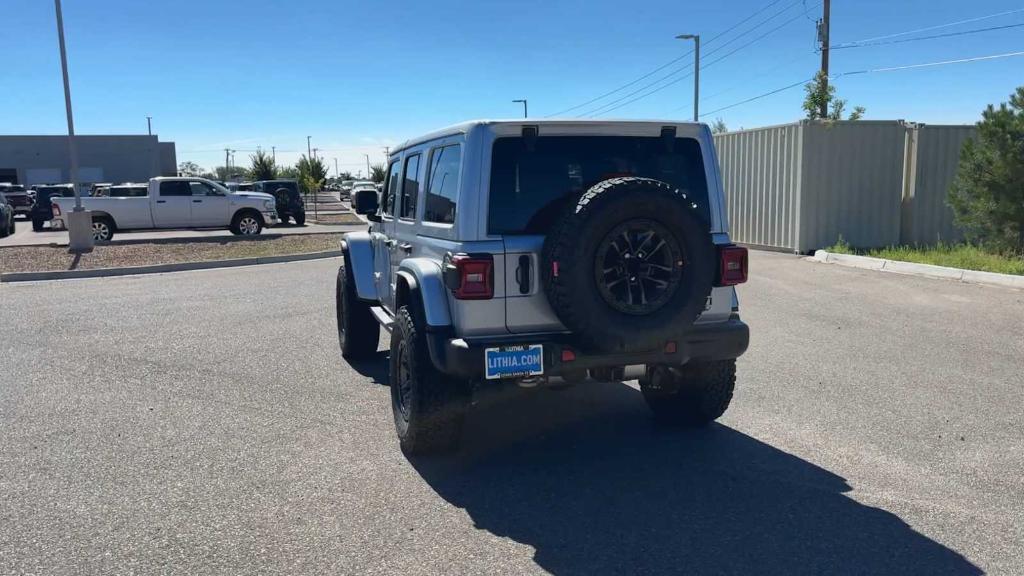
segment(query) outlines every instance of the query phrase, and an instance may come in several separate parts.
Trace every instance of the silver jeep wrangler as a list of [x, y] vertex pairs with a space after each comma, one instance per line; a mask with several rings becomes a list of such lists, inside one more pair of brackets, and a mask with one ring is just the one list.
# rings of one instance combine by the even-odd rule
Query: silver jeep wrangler
[[657, 419], [697, 426], [719, 418], [731, 401], [735, 380], [735, 360], [748, 348], [749, 330], [739, 318], [735, 285], [747, 279], [747, 251], [730, 243], [723, 195], [711, 133], [705, 125], [695, 123], [554, 121], [479, 121], [458, 125], [409, 141], [391, 151], [384, 192], [360, 191], [353, 196], [354, 210], [372, 221], [368, 232], [348, 233], [342, 242], [343, 264], [338, 270], [336, 296], [339, 341], [344, 358], [359, 359], [376, 353], [381, 325], [390, 333], [390, 385], [394, 419], [402, 448], [409, 454], [455, 448], [474, 389], [503, 382], [529, 386], [639, 377], [642, 393]]

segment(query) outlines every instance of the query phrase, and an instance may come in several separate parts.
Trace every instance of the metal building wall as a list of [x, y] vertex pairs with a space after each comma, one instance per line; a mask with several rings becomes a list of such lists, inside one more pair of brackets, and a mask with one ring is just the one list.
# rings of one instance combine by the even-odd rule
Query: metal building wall
[[851, 245], [858, 247], [880, 247], [899, 243], [900, 237], [900, 210], [903, 187], [906, 126], [902, 121], [866, 121], [822, 123], [803, 121], [803, 150], [800, 225], [800, 236], [796, 251], [807, 252], [834, 244], [841, 237]]
[[961, 149], [965, 141], [976, 136], [977, 127], [964, 125], [944, 126], [923, 125], [916, 130], [916, 152], [913, 159], [915, 170], [912, 186], [908, 186], [903, 199], [903, 226], [900, 242], [904, 244], [930, 244], [938, 241], [953, 242], [960, 240], [963, 236], [953, 223], [953, 214], [947, 203], [948, 192], [957, 171]]
[[733, 241], [746, 244], [790, 251], [798, 251], [801, 156], [801, 123], [791, 124], [715, 135], [715, 139], [731, 228], [730, 236]]

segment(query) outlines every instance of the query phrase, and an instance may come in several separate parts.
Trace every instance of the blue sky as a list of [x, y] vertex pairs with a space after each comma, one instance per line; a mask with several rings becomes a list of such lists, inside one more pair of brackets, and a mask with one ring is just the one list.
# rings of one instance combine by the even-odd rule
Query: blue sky
[[[223, 163], [225, 145], [237, 149], [236, 162], [245, 165], [249, 149], [277, 147], [279, 162], [292, 163], [305, 148], [307, 134], [327, 158], [337, 158], [343, 170], [365, 166], [364, 153], [381, 162], [383, 147], [447, 124], [474, 118], [519, 116], [521, 108], [510, 100], [528, 97], [531, 116], [544, 116], [586, 102], [683, 55], [693, 43], [673, 39], [679, 33], [702, 34], [706, 64], [782, 24], [775, 32], [702, 71], [702, 111], [710, 111], [812, 76], [819, 64], [813, 21], [821, 15], [819, 0], [783, 0], [735, 30], [711, 42], [712, 37], [769, 4], [772, 0], [737, 0], [730, 2], [559, 0], [386, 2], [229, 0], [63, 0], [77, 132], [85, 134], [145, 133], [145, 115], [153, 116], [154, 133], [177, 143], [178, 157], [208, 167]], [[1024, 79], [1024, 56], [958, 65], [836, 78], [840, 96], [868, 109], [867, 119], [905, 119], [931, 123], [973, 123], [986, 103], [1003, 101]], [[5, 30], [0, 56], [0, 128], [1, 134], [60, 134], [66, 130], [53, 5], [49, 0], [2, 0], [0, 14]], [[984, 0], [834, 0], [832, 11], [832, 44], [848, 42], [1024, 8], [1024, 1]], [[833, 51], [832, 73], [1024, 51], [1024, 27], [979, 34]], [[797, 88], [719, 113], [731, 129], [781, 123], [799, 119], [802, 90]], [[692, 109], [692, 80], [688, 77], [656, 93], [606, 113], [605, 118], [688, 118]], [[688, 64], [688, 57], [637, 84], [565, 115], [588, 113]], [[1023, 11], [920, 35], [1024, 23]], [[780, 13], [758, 29], [753, 25]]]

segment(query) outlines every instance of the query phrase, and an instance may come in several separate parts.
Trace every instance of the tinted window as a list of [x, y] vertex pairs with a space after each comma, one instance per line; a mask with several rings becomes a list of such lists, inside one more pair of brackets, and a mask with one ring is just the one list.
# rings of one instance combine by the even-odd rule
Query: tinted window
[[148, 189], [144, 186], [133, 186], [131, 187], [112, 187], [107, 190], [107, 195], [111, 197], [144, 197], [148, 195]]
[[407, 157], [403, 181], [401, 211], [400, 216], [403, 218], [415, 218], [419, 187], [418, 175], [420, 160], [420, 154]]
[[186, 181], [165, 181], [160, 183], [160, 196], [191, 196], [192, 192], [188, 182]]
[[387, 183], [387, 193], [385, 194], [382, 212], [389, 215], [393, 213], [393, 207], [398, 189], [400, 177], [400, 163], [396, 161], [390, 165]]
[[214, 189], [214, 188], [202, 182], [190, 182], [188, 183], [192, 196], [212, 196], [219, 194]]
[[452, 145], [433, 149], [431, 153], [428, 175], [428, 188], [426, 192], [424, 220], [432, 222], [453, 223], [455, 218], [457, 196], [461, 163], [461, 150], [459, 145]]
[[707, 223], [709, 219], [707, 188], [700, 145], [696, 140], [688, 138], [665, 139], [658, 137], [537, 137], [528, 150], [522, 138], [498, 138], [493, 145], [488, 228], [491, 234], [541, 234], [546, 232], [567, 206], [592, 186], [606, 179], [622, 176], [638, 176], [664, 181], [686, 193]]

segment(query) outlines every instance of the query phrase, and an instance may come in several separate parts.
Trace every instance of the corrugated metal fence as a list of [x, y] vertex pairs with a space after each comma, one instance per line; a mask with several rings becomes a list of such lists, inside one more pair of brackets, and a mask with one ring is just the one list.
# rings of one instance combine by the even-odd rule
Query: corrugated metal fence
[[917, 126], [899, 121], [866, 121], [826, 123], [803, 121], [792, 124], [715, 135], [715, 139], [725, 191], [734, 242], [804, 253], [836, 243], [840, 235], [853, 246], [871, 247], [958, 239], [951, 213], [945, 202], [946, 193], [956, 171], [960, 145], [973, 134], [973, 126]]

